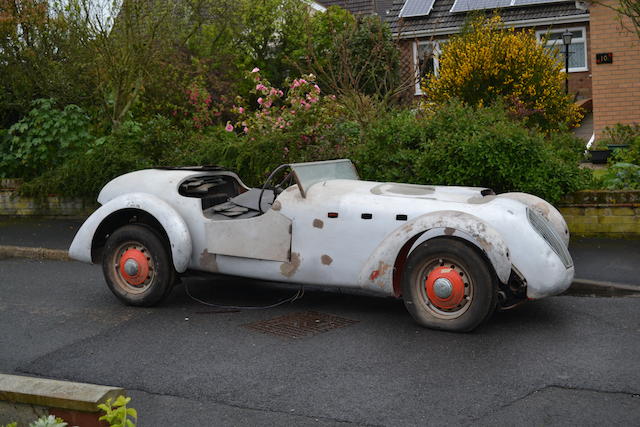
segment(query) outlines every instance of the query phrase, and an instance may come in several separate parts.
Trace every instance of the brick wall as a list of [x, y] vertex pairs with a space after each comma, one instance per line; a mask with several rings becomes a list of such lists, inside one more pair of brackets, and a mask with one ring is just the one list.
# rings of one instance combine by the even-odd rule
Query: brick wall
[[[591, 50], [593, 58], [592, 65], [592, 86], [594, 117], [594, 129], [597, 135], [607, 126], [611, 126], [617, 123], [640, 123], [640, 38], [634, 33], [623, 27], [619, 16], [612, 10], [602, 5], [592, 2], [590, 8]], [[613, 64], [595, 64], [595, 54], [613, 52]], [[629, 28], [633, 28], [628, 19], [623, 19], [622, 23]], [[604, 0], [608, 4], [617, 4], [612, 0]]]
[[565, 219], [572, 234], [617, 237], [640, 236], [640, 191], [624, 191], [589, 190], [578, 192], [568, 196], [563, 201], [559, 208]]

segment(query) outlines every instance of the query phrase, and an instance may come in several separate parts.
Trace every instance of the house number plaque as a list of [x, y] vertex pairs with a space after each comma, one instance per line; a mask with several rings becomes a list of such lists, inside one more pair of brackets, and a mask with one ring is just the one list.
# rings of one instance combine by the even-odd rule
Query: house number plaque
[[613, 54], [611, 53], [597, 53], [596, 56], [596, 64], [612, 64], [613, 62]]

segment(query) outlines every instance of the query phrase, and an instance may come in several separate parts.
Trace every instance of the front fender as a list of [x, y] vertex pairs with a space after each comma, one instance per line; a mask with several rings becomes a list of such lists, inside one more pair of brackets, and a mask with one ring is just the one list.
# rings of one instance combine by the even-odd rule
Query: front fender
[[90, 263], [92, 262], [91, 252], [93, 239], [97, 229], [107, 217], [116, 212], [125, 209], [135, 209], [144, 211], [153, 216], [163, 227], [168, 237], [175, 270], [180, 273], [186, 270], [191, 256], [192, 248], [191, 237], [187, 225], [177, 211], [166, 202], [155, 196], [145, 193], [128, 193], [112, 199], [93, 213], [85, 222], [76, 234], [69, 250], [69, 256], [73, 259]]
[[369, 258], [359, 276], [359, 283], [362, 288], [380, 290], [387, 294], [394, 294], [393, 283], [393, 276], [396, 260], [405, 246], [408, 250], [411, 244], [425, 232], [434, 231], [431, 237], [444, 236], [456, 237], [468, 241], [483, 251], [491, 263], [498, 278], [501, 282], [506, 283], [511, 273], [511, 263], [508, 247], [499, 233], [491, 226], [479, 218], [469, 214], [457, 211], [438, 211], [418, 217], [402, 226], [386, 237]]
[[569, 247], [570, 233], [567, 224], [562, 215], [555, 207], [545, 200], [533, 195], [527, 193], [511, 192], [498, 195], [497, 197], [515, 200], [525, 204], [530, 208], [535, 210], [544, 217], [551, 223], [555, 230], [562, 239], [566, 247]]

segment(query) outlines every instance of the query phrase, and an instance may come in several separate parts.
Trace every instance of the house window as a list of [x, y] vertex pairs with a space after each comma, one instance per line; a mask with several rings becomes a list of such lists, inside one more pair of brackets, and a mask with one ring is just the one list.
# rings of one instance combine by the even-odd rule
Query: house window
[[[579, 27], [577, 28], [569, 28], [573, 35], [571, 43], [569, 47], [569, 72], [577, 72], [588, 71], [587, 60], [586, 27]], [[543, 31], [537, 31], [536, 36], [539, 42], [544, 43], [545, 47], [549, 49], [552, 53], [562, 65], [564, 70], [565, 60], [565, 49], [562, 38], [562, 33], [566, 31], [566, 28]]]
[[416, 95], [422, 95], [421, 86], [422, 79], [430, 75], [437, 76], [439, 67], [439, 61], [438, 59], [441, 52], [440, 47], [445, 41], [425, 41], [414, 43], [414, 65], [416, 73], [416, 87], [415, 91]]

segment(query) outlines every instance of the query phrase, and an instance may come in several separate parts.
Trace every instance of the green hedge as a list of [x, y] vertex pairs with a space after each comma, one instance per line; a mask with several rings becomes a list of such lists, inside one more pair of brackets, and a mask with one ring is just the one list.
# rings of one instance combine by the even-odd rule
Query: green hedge
[[88, 152], [80, 154], [56, 169], [28, 183], [22, 191], [28, 194], [58, 194], [95, 197], [102, 186], [112, 178], [128, 171], [159, 165], [184, 165], [217, 164], [236, 170], [248, 185], [260, 185], [272, 169], [283, 163], [348, 157], [354, 161], [363, 179], [439, 185], [483, 186], [493, 188], [496, 192], [517, 191], [530, 192], [555, 203], [566, 194], [586, 187], [590, 183], [591, 173], [577, 168], [582, 143], [569, 134], [555, 134], [548, 137], [511, 119], [500, 106], [476, 109], [452, 102], [427, 117], [410, 110], [393, 111], [365, 129], [353, 122], [337, 121], [313, 135], [307, 135], [298, 130], [274, 131], [244, 135], [214, 127], [205, 132], [184, 133], [160, 117], [143, 124], [124, 125], [119, 132], [103, 140]]

